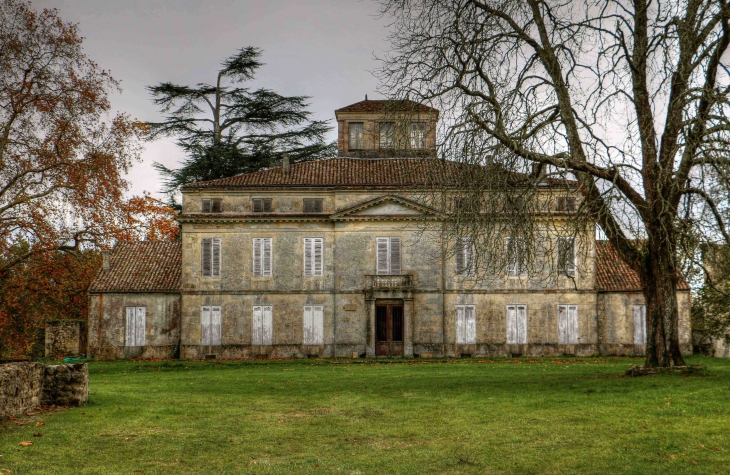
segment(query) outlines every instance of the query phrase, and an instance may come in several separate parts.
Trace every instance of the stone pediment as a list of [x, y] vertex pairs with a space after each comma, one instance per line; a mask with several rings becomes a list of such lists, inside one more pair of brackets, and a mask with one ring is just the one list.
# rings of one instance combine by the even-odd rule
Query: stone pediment
[[439, 217], [440, 213], [431, 208], [401, 197], [389, 195], [379, 197], [344, 209], [331, 216], [332, 219], [382, 219], [386, 218], [395, 219], [433, 219]]

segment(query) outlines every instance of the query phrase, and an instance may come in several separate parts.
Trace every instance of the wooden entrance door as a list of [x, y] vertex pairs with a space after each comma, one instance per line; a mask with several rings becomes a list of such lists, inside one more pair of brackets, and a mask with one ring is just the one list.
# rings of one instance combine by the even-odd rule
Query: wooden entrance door
[[376, 304], [376, 331], [375, 354], [378, 356], [402, 356], [404, 352], [403, 345], [403, 304], [389, 304]]

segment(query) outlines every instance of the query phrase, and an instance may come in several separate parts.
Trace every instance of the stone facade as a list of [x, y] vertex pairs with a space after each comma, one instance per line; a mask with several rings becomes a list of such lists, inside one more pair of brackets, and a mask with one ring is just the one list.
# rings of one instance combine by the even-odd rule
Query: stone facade
[[13, 416], [31, 411], [40, 406], [78, 406], [88, 399], [88, 364], [45, 365], [41, 363], [27, 362], [19, 362], [0, 365], [0, 416]]
[[75, 320], [55, 320], [46, 322], [45, 331], [45, 357], [68, 356], [76, 356], [86, 353], [86, 340], [87, 334], [85, 321]]

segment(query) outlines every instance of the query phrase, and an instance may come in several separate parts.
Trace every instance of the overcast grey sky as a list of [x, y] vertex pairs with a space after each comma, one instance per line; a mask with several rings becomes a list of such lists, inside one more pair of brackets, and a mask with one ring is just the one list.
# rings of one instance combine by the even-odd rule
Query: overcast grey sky
[[[281, 94], [311, 96], [310, 108], [316, 119], [334, 119], [334, 109], [363, 99], [366, 93], [374, 99], [377, 80], [369, 73], [378, 66], [372, 56], [387, 50], [387, 19], [377, 19], [377, 4], [370, 0], [266, 0], [210, 1], [135, 0], [113, 1], [83, 0], [32, 0], [36, 9], [57, 8], [65, 21], [78, 23], [81, 35], [85, 37], [84, 48], [89, 57], [121, 81], [122, 93], [112, 97], [112, 106], [140, 120], [157, 120], [161, 118], [144, 87], [164, 81], [185, 84], [213, 81], [221, 61], [243, 46], [257, 46], [264, 50], [262, 67], [252, 85], [270, 88]], [[142, 163], [135, 165], [129, 176], [132, 195], [147, 190], [159, 198], [160, 178], [152, 166], [153, 160], [172, 167], [183, 156], [171, 140], [161, 139], [146, 146]], [[336, 134], [332, 131], [330, 139], [335, 140]]]

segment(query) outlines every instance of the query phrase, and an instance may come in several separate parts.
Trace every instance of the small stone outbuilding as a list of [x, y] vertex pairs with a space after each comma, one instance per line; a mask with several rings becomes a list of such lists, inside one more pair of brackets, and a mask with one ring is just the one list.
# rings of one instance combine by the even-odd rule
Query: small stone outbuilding
[[103, 268], [89, 287], [88, 348], [89, 356], [104, 359], [114, 359], [134, 357], [153, 358], [171, 358], [179, 356], [180, 322], [181, 242], [143, 241], [143, 242], [119, 242], [112, 252], [105, 252]]

